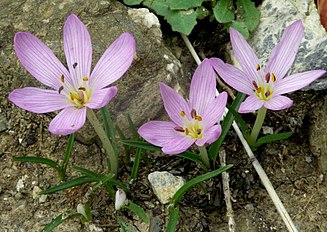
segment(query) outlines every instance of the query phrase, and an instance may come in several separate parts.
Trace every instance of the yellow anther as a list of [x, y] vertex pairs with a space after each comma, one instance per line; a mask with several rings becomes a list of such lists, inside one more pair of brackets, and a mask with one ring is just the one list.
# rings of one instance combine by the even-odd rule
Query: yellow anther
[[185, 116], [185, 112], [183, 111], [180, 112], [181, 117], [184, 117]]
[[261, 67], [260, 68], [260, 64], [256, 64], [256, 70], [259, 71]]
[[86, 77], [83, 77], [83, 81], [88, 81], [89, 80], [88, 77], [84, 76]]
[[259, 93], [260, 94], [262, 90], [262, 88], [260, 87], [257, 88], [257, 93]]
[[271, 78], [274, 83], [276, 80], [276, 78], [273, 72], [271, 75]]
[[85, 91], [86, 91], [85, 87], [79, 87], [78, 90]]
[[64, 76], [63, 74], [60, 78], [61, 82], [64, 83]]
[[185, 134], [188, 135], [189, 133], [189, 131], [187, 127], [185, 130]]
[[195, 118], [195, 120], [200, 121], [202, 121], [202, 117], [198, 115], [196, 115]]

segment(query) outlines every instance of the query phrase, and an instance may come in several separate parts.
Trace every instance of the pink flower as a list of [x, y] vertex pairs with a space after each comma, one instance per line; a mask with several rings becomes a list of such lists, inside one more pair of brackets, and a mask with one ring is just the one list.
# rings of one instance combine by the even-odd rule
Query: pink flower
[[92, 52], [92, 47], [90, 35], [86, 27], [76, 15], [72, 14], [67, 19], [64, 26], [64, 50], [66, 57], [68, 69], [64, 66], [49, 48], [36, 37], [30, 33], [26, 32], [19, 32], [15, 34], [14, 43], [15, 51], [21, 63], [26, 69], [32, 75], [43, 84], [52, 89], [43, 89], [32, 87], [17, 89], [10, 93], [9, 98], [16, 106], [35, 113], [44, 113], [62, 110], [51, 122], [49, 126], [49, 131], [54, 134], [61, 135], [66, 135], [75, 132], [85, 124], [87, 108], [94, 109], [98, 109], [108, 104], [111, 99], [117, 94], [117, 86], [106, 87], [121, 77], [127, 70], [132, 63], [135, 52], [135, 41], [132, 35], [128, 33], [124, 33], [115, 41], [111, 44], [100, 59], [91, 74]]
[[304, 30], [301, 20], [298, 20], [286, 28], [280, 41], [272, 51], [264, 71], [259, 60], [250, 46], [238, 31], [232, 28], [230, 30], [231, 43], [235, 56], [242, 68], [242, 71], [231, 65], [224, 62], [217, 58], [209, 59], [212, 65], [216, 71], [226, 83], [240, 92], [250, 95], [241, 105], [239, 109], [239, 113], [246, 113], [255, 111], [263, 107], [272, 110], [280, 110], [291, 107], [293, 101], [289, 98], [281, 95], [303, 88], [321, 76], [325, 74], [325, 70], [317, 70], [294, 74], [284, 78], [294, 61], [303, 36]]
[[209, 144], [217, 140], [221, 133], [221, 126], [216, 123], [222, 118], [228, 95], [224, 92], [216, 97], [216, 75], [208, 60], [204, 60], [197, 68], [192, 78], [190, 90], [189, 101], [185, 101], [175, 90], [160, 82], [160, 92], [163, 100], [164, 106], [172, 122], [162, 121], [151, 121], [146, 123], [139, 128], [138, 133], [148, 142], [157, 146], [162, 147], [162, 151], [167, 154], [178, 154], [185, 151], [194, 143], [199, 146], [203, 146], [205, 144]]

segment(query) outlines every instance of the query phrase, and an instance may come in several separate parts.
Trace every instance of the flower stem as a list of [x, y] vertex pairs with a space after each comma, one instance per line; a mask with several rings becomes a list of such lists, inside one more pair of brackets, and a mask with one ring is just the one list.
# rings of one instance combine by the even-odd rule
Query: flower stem
[[210, 169], [210, 161], [208, 155], [207, 150], [204, 146], [200, 146], [198, 147], [199, 151], [199, 154], [204, 165], [209, 169]]
[[117, 176], [118, 170], [118, 164], [119, 166], [118, 158], [115, 153], [112, 145], [106, 133], [100, 123], [98, 119], [92, 109], [87, 109], [87, 117], [100, 139], [105, 150], [108, 158], [108, 168], [110, 173], [112, 173]]
[[257, 115], [253, 128], [251, 134], [249, 138], [249, 144], [254, 145], [255, 145], [256, 142], [260, 131], [262, 127], [266, 114], [267, 110], [267, 108], [263, 107], [259, 109]]

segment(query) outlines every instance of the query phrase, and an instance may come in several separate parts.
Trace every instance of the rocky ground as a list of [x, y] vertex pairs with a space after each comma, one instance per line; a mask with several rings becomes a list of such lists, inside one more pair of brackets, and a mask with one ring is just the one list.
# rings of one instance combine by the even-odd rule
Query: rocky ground
[[[0, 64], [0, 171], [0, 231], [39, 231], [56, 216], [69, 210], [75, 210], [78, 203], [89, 201], [94, 218], [92, 222], [86, 225], [75, 219], [68, 220], [57, 228], [56, 231], [119, 231], [119, 226], [115, 217], [119, 217], [142, 232], [149, 229], [134, 215], [126, 211], [115, 212], [113, 203], [108, 193], [102, 188], [86, 200], [87, 193], [91, 190], [89, 185], [46, 196], [38, 195], [39, 191], [59, 183], [57, 175], [53, 170], [41, 165], [15, 162], [11, 159], [16, 156], [42, 156], [61, 162], [66, 147], [67, 137], [59, 137], [51, 135], [46, 128], [55, 114], [38, 115], [19, 109], [7, 100], [7, 96], [15, 88], [29, 86], [40, 86], [21, 66], [13, 51], [13, 34], [18, 31], [30, 31], [51, 47], [59, 58], [64, 61], [62, 46], [62, 26], [69, 12], [77, 14], [90, 30], [94, 46], [94, 62], [98, 59], [107, 46], [111, 42], [123, 31], [133, 32], [138, 44], [137, 58], [131, 69], [123, 79], [117, 83], [120, 93], [111, 106], [115, 120], [126, 127], [125, 115], [129, 113], [137, 124], [150, 118], [160, 118], [163, 113], [158, 92], [157, 81], [163, 81], [185, 92], [195, 65], [187, 50], [178, 35], [169, 31], [167, 25], [163, 25], [163, 40], [155, 23], [151, 29], [143, 26], [130, 16], [127, 8], [118, 2], [103, 1], [99, 2], [43, 1], [4, 1], [0, 2]], [[326, 90], [316, 91], [310, 90], [297, 92], [290, 95], [294, 102], [294, 106], [288, 110], [276, 112], [268, 112], [265, 125], [275, 132], [294, 131], [293, 136], [287, 140], [273, 143], [260, 147], [255, 153], [293, 220], [300, 231], [327, 231], [327, 210], [326, 151], [327, 103]], [[230, 131], [224, 145], [227, 155], [227, 162], [235, 165], [230, 171], [230, 181], [236, 225], [239, 231], [261, 232], [272, 231], [287, 231], [271, 200], [266, 192], [234, 132]], [[137, 180], [129, 185], [133, 194], [133, 201], [143, 207], [156, 224], [151, 231], [164, 231], [168, 216], [167, 205], [162, 205], [155, 196], [147, 179], [148, 174], [155, 171], [166, 171], [189, 180], [204, 172], [194, 164], [175, 156], [165, 156], [159, 153], [148, 153], [148, 159], [141, 162]], [[178, 231], [227, 231], [226, 207], [223, 198], [221, 179], [219, 177], [206, 182], [207, 191], [205, 195], [199, 186], [191, 189], [181, 202]], [[100, 173], [106, 171], [105, 158], [98, 143], [90, 139], [95, 135], [87, 124], [77, 137], [70, 165], [78, 165]], [[220, 29], [215, 30], [216, 34], [206, 34], [204, 22], [190, 37], [197, 50], [208, 56], [222, 55], [229, 36]], [[131, 167], [127, 166], [120, 169], [120, 179], [128, 183]], [[250, 113], [244, 117], [249, 126], [253, 124], [255, 116]], [[68, 173], [71, 178], [79, 175], [70, 169]]]

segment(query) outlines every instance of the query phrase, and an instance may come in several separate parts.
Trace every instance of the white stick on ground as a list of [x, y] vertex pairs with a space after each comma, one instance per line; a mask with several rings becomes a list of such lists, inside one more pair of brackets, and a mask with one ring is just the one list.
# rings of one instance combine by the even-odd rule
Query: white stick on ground
[[[234, 214], [232, 206], [230, 189], [229, 186], [229, 175], [228, 171], [222, 173], [223, 190], [224, 192], [226, 207], [227, 210], [226, 215], [228, 219], [228, 224], [229, 232], [235, 232], [236, 228], [236, 224], [234, 218]], [[221, 149], [219, 152], [219, 156], [221, 167], [226, 166], [226, 154], [225, 149]]]
[[[245, 149], [253, 166], [258, 174], [262, 182], [274, 204], [278, 212], [282, 218], [287, 228], [290, 232], [298, 232], [298, 231], [289, 215], [279, 197], [278, 196], [269, 179], [262, 167], [256, 158], [250, 147], [244, 137], [238, 126], [235, 121], [233, 121], [232, 125]], [[182, 37], [185, 43], [197, 64], [200, 65], [201, 61], [192, 45], [188, 39], [184, 34], [181, 34]], [[225, 112], [229, 111], [226, 107]]]

